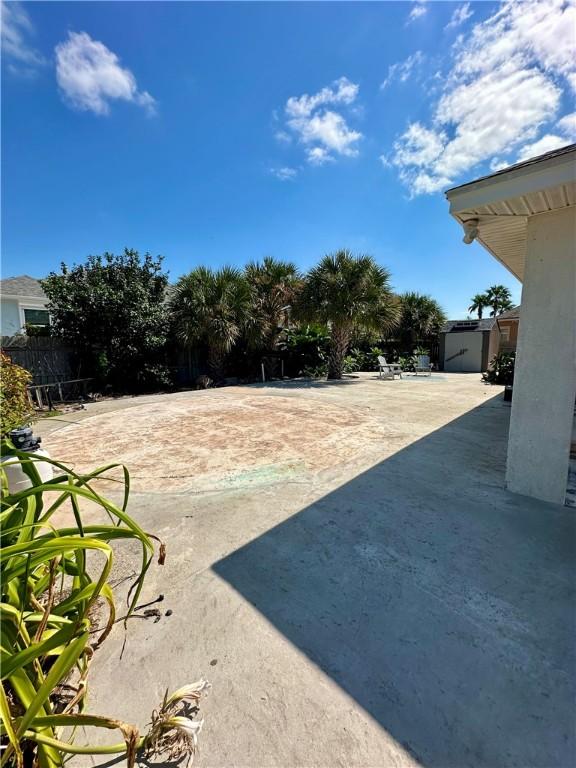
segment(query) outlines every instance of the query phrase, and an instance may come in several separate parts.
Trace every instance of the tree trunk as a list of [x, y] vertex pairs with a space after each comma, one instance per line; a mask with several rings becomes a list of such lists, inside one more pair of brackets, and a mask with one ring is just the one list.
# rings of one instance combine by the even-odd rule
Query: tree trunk
[[210, 346], [208, 352], [208, 364], [211, 375], [215, 383], [221, 382], [224, 378], [224, 365], [225, 355], [220, 349]]
[[332, 326], [331, 333], [328, 366], [328, 379], [342, 379], [343, 373], [343, 363], [350, 341], [350, 331], [344, 327], [338, 327]]

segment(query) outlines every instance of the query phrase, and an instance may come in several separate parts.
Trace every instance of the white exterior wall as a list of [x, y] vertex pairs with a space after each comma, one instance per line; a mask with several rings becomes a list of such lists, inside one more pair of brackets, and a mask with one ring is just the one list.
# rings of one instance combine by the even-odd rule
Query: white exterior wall
[[[469, 331], [465, 332], [445, 333], [444, 371], [449, 372], [482, 372], [482, 354], [483, 338], [484, 334], [480, 332]], [[464, 354], [454, 357], [461, 349], [467, 349]]]
[[576, 392], [576, 223], [574, 207], [533, 216], [528, 220], [526, 261], [522, 297], [522, 319], [519, 330], [509, 441], [506, 479], [509, 490], [559, 504], [564, 504], [569, 462], [570, 441]]
[[0, 335], [9, 336], [15, 335], [21, 331], [22, 327], [20, 316], [19, 304], [17, 300], [6, 299], [2, 298], [0, 306]]

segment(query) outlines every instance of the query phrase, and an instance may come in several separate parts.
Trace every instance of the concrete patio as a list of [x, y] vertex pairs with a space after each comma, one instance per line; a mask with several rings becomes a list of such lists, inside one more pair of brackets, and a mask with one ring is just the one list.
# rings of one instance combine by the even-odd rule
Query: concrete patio
[[[568, 768], [576, 759], [573, 711], [575, 700], [575, 510], [507, 493], [504, 478], [509, 409], [502, 401], [501, 388], [482, 386], [477, 375], [435, 374], [430, 378], [378, 381], [372, 373], [338, 383], [290, 383], [102, 402], [65, 418], [79, 423], [43, 422], [39, 429], [52, 455], [81, 469], [124, 458], [134, 476], [130, 513], [168, 544], [167, 563], [150, 571], [142, 603], [164, 594], [161, 621], [130, 621], [126, 649], [119, 659], [125, 633], [120, 623], [93, 662], [90, 710], [145, 725], [164, 691], [205, 676], [214, 686], [203, 707], [205, 722], [196, 766], [363, 767], [390, 766]], [[137, 553], [125, 547], [114, 572], [120, 596], [137, 565]], [[118, 763], [81, 757], [73, 765], [85, 766]]]

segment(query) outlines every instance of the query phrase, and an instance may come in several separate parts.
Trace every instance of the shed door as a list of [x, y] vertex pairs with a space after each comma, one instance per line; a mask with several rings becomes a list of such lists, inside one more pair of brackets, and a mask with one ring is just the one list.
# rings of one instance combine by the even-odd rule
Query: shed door
[[445, 334], [445, 347], [444, 370], [448, 372], [482, 372], [482, 348], [483, 332], [457, 332]]

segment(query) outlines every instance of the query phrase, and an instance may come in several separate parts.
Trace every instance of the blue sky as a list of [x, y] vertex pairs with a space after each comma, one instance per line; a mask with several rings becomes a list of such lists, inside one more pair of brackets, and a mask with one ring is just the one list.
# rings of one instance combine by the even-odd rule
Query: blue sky
[[536, 3], [387, 2], [379, 3], [227, 3], [77, 2], [9, 3], [3, 7], [2, 212], [3, 277], [26, 273], [40, 277], [64, 262], [81, 262], [88, 254], [131, 247], [163, 255], [172, 280], [199, 264], [241, 264], [268, 254], [293, 260], [304, 270], [325, 253], [343, 247], [371, 253], [391, 270], [395, 289], [431, 293], [452, 316], [464, 315], [471, 296], [496, 282], [508, 285], [518, 301], [521, 286], [478, 245], [465, 246], [442, 193], [446, 188], [573, 140], [575, 75], [574, 2], [540, 0]]

